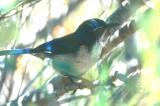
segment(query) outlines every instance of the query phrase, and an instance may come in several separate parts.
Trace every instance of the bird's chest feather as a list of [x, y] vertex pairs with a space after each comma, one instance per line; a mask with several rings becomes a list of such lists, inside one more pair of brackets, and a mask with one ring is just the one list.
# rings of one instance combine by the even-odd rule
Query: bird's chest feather
[[58, 55], [54, 56], [53, 61], [52, 59], [52, 64], [55, 69], [59, 72], [63, 74], [68, 76], [72, 76], [77, 77], [83, 74], [87, 71], [88, 71], [89, 68], [96, 63], [99, 57], [101, 50], [100, 46], [99, 48], [97, 44], [98, 43], [96, 43], [91, 50], [87, 50], [89, 49], [83, 46], [80, 47], [79, 51], [75, 52], [77, 53]]

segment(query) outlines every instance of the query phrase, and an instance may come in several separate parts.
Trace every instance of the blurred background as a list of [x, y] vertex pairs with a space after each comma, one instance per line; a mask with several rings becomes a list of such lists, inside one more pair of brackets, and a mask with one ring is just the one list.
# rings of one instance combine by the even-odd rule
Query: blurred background
[[[105, 86], [94, 89], [94, 94], [90, 95], [90, 91], [87, 89], [77, 91], [75, 95], [84, 95], [85, 97], [63, 103], [64, 106], [86, 106], [131, 106], [135, 105], [142, 106], [160, 106], [160, 34], [160, 4], [159, 0], [150, 0], [150, 4], [145, 4], [133, 17], [139, 16], [146, 8], [154, 6], [154, 11], [148, 15], [149, 18], [143, 20], [136, 26], [141, 26], [143, 27], [125, 41], [121, 43], [120, 53], [116, 51], [109, 59], [110, 62], [105, 67], [101, 68], [107, 70], [108, 75], [101, 75], [100, 79], [107, 79], [103, 77], [110, 77], [112, 85], [109, 89]], [[108, 16], [112, 14], [124, 0], [0, 0], [0, 50], [6, 50], [22, 48], [33, 48], [47, 41], [64, 36], [75, 31], [78, 26], [85, 20], [93, 18], [99, 18], [103, 20], [106, 20]], [[50, 64], [48, 59], [43, 60], [34, 56], [29, 54], [24, 55], [8, 56], [0, 56], [0, 104], [3, 104], [19, 97], [20, 96], [44, 86], [46, 82], [53, 78], [57, 73]]]

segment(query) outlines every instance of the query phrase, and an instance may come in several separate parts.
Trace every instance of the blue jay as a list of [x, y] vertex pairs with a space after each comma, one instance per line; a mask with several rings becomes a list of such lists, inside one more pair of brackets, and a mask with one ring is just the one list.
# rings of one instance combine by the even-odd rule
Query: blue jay
[[110, 26], [105, 23], [105, 22], [99, 19], [90, 19], [85, 21], [77, 28], [77, 29], [75, 32], [68, 35], [60, 38], [54, 39], [39, 46], [35, 48], [29, 49], [31, 48], [24, 49], [10, 50], [0, 51], [0, 56], [3, 55], [16, 55], [30, 53], [41, 53], [45, 54], [46, 57], [48, 57], [52, 58], [52, 64], [55, 69], [62, 74], [66, 76], [77, 77], [75, 78], [79, 77], [87, 71], [90, 67], [96, 63], [99, 58], [102, 48], [102, 47], [99, 40], [103, 34], [105, 28]]

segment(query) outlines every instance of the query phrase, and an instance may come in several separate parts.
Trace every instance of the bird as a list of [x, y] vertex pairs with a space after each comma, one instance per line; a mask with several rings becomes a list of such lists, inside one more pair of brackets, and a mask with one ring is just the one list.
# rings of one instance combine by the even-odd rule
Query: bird
[[52, 61], [51, 62], [54, 69], [61, 74], [65, 76], [77, 78], [79, 78], [86, 72], [87, 72], [90, 67], [97, 62], [98, 59], [102, 50], [102, 46], [100, 40], [102, 36], [105, 29], [105, 28], [114, 26], [106, 24], [103, 20], [96, 18], [92, 18], [94, 19], [89, 19], [85, 21], [81, 24], [79, 26], [74, 32], [63, 37], [54, 39], [50, 41], [44, 43], [34, 48], [17, 49], [13, 50], [8, 50], [0, 51], [0, 56], [5, 55], [11, 55], [30, 54], [37, 54], [42, 53], [47, 57], [51, 58]]

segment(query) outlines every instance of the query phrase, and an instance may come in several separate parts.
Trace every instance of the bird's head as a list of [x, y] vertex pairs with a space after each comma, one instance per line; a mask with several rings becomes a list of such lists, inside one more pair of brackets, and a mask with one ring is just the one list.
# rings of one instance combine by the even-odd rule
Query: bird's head
[[93, 18], [95, 19], [90, 19], [85, 21], [81, 24], [79, 26], [76, 31], [78, 33], [86, 33], [91, 32], [97, 29], [102, 28], [106, 26], [106, 23], [104, 21], [97, 18]]
[[[105, 28], [106, 27], [106, 23], [102, 20], [95, 18], [94, 19], [90, 19], [85, 21], [81, 24], [80, 25], [75, 32], [75, 37], [84, 45], [89, 46], [87, 47], [92, 47], [95, 42], [99, 39], [102, 34], [103, 33], [97, 33], [97, 30]], [[101, 30], [101, 31], [102, 32], [104, 30]]]

